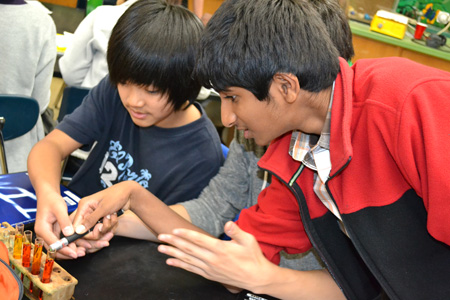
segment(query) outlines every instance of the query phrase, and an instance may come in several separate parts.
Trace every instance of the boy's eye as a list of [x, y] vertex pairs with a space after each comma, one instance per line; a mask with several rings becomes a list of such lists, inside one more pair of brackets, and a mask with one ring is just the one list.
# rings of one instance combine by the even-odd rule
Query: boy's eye
[[148, 93], [153, 95], [154, 94], [158, 94], [159, 93], [158, 90], [150, 89], [146, 91], [148, 92]]
[[235, 102], [236, 100], [236, 96], [234, 95], [232, 96], [225, 96], [225, 99], [232, 101], [230, 102]]

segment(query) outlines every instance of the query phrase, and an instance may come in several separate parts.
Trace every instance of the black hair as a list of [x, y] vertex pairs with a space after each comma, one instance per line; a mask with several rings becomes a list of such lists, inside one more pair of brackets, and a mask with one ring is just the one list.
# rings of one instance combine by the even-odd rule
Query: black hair
[[314, 6], [306, 0], [226, 0], [215, 13], [208, 23], [200, 43], [195, 72], [204, 86], [213, 88], [220, 92], [232, 86], [241, 87], [250, 91], [260, 100], [268, 99], [268, 92], [273, 76], [277, 73], [291, 73], [297, 76], [302, 89], [312, 92], [318, 92], [332, 85], [339, 71], [338, 53], [328, 35], [324, 24]]
[[343, 9], [337, 0], [308, 0], [313, 4], [320, 15], [322, 20], [326, 27], [329, 35], [334, 45], [338, 49], [339, 55], [348, 61], [354, 56], [354, 50], [352, 40], [352, 34], [348, 20], [345, 14]]
[[108, 46], [107, 57], [110, 79], [113, 84], [124, 84], [129, 83], [144, 86], [151, 85], [160, 92], [169, 96], [168, 104], [172, 104], [175, 111], [180, 110], [188, 99], [190, 104], [196, 99], [201, 87], [199, 81], [191, 75], [195, 65], [195, 56], [199, 39], [203, 31], [203, 26], [200, 20], [190, 11], [180, 6], [171, 5], [162, 0], [139, 0], [128, 8], [115, 25], [110, 38]]

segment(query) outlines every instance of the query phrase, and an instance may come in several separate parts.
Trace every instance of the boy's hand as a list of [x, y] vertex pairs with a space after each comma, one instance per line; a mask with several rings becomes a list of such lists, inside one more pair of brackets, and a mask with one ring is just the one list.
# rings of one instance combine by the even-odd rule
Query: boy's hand
[[[50, 196], [39, 200], [37, 204], [36, 222], [34, 227], [36, 235], [43, 238], [45, 242], [46, 248], [51, 244], [59, 240], [61, 231], [62, 231], [63, 235], [68, 236], [74, 233], [72, 222], [67, 212], [67, 207], [61, 196], [55, 194], [55, 196]], [[57, 252], [57, 259], [75, 259], [78, 257], [85, 255], [85, 249], [82, 247], [78, 247], [74, 244], [71, 244]], [[49, 205], [44, 203], [46, 202], [52, 203]]]
[[87, 253], [93, 253], [98, 251], [105, 247], [109, 247], [109, 242], [114, 235], [114, 230], [117, 226], [118, 222], [116, 213], [112, 214], [113, 215], [108, 215], [103, 219], [102, 223], [98, 223], [91, 232], [82, 238], [75, 241], [77, 246], [85, 248]]
[[[103, 233], [109, 231], [111, 226], [114, 226], [117, 221], [116, 212], [122, 209], [127, 210], [130, 206], [130, 200], [133, 188], [137, 184], [140, 188], [139, 184], [133, 181], [125, 181], [114, 185], [106, 189], [92, 195], [83, 198], [79, 201], [78, 208], [75, 215], [74, 222], [76, 233], [82, 234], [91, 228], [103, 217], [105, 217], [103, 222], [107, 224], [105, 228], [101, 228]], [[114, 217], [115, 222], [108, 222]], [[110, 219], [107, 218], [108, 215]]]
[[265, 258], [255, 238], [251, 235], [241, 230], [237, 225], [232, 222], [228, 222], [225, 226], [225, 232], [233, 241], [222, 241], [191, 230], [183, 229], [175, 229], [172, 234], [162, 234], [157, 237], [162, 241], [172, 245], [159, 245], [158, 250], [163, 253], [175, 257], [167, 259], [167, 264], [184, 269], [202, 276], [210, 280], [217, 281], [223, 283], [230, 291], [237, 292], [236, 287], [244, 288], [250, 290], [259, 285], [264, 284], [261, 280], [261, 274], [271, 273], [268, 269], [274, 265]]

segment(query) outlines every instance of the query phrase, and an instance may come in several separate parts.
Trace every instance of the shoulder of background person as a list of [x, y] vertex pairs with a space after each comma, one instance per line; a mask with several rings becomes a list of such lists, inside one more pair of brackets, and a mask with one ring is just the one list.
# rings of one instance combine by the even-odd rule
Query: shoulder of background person
[[138, 0], [130, 0], [120, 5], [103, 5], [99, 6], [93, 10], [90, 14], [86, 16], [86, 20], [88, 17], [94, 25], [93, 26], [99, 30], [103, 30], [110, 31], [114, 27], [118, 20], [122, 15], [133, 3]]
[[26, 4], [24, 5], [20, 5], [20, 17], [30, 23], [34, 22], [38, 22], [41, 23], [36, 25], [39, 25], [45, 23], [54, 24], [52, 17], [42, 8], [38, 6], [30, 4]]

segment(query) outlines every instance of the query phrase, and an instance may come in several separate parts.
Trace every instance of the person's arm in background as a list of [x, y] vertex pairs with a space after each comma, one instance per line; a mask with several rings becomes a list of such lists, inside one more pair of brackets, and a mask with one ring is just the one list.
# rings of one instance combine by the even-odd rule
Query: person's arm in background
[[[220, 169], [217, 175], [212, 179], [208, 185], [202, 192], [198, 198], [170, 206], [171, 210], [172, 209], [185, 219], [209, 233], [215, 236], [219, 236], [223, 231], [223, 227], [226, 222], [233, 219], [239, 211], [248, 206], [253, 205], [256, 200], [252, 198], [252, 184], [255, 180], [259, 190], [263, 181], [256, 178], [250, 181], [250, 176], [256, 177], [257, 161], [258, 160], [252, 152], [245, 152], [242, 145], [233, 140], [230, 146], [230, 150], [224, 165]], [[115, 230], [115, 235], [157, 241], [153, 230], [150, 228], [132, 212], [128, 211], [119, 218], [119, 224]], [[163, 223], [167, 221], [160, 218], [158, 222]]]
[[50, 101], [50, 88], [53, 76], [54, 68], [56, 57], [56, 28], [53, 21], [49, 16], [49, 20], [46, 25], [47, 29], [46, 39], [43, 45], [40, 58], [37, 64], [35, 79], [32, 92], [30, 96], [38, 101], [40, 110], [40, 114], [43, 114], [47, 107]]
[[[70, 86], [81, 86], [81, 85], [89, 70], [92, 64], [95, 50], [94, 43], [94, 37], [93, 28], [96, 15], [96, 10], [94, 10], [82, 20], [72, 37], [72, 41], [65, 51], [64, 55], [59, 60], [59, 65], [62, 76], [66, 84]], [[104, 47], [107, 48], [107, 41]]]
[[196, 16], [201, 19], [202, 19], [203, 15], [204, 5], [204, 0], [194, 0], [193, 3], [193, 11]]
[[82, 233], [86, 231], [86, 228], [91, 228], [102, 217], [113, 214], [121, 209], [133, 211], [140, 220], [157, 234], [169, 232], [175, 228], [180, 227], [198, 231], [210, 236], [208, 233], [193, 225], [138, 183], [134, 181], [123, 181], [106, 189], [81, 199], [74, 219], [74, 223], [77, 233]]
[[[74, 233], [71, 220], [68, 215], [66, 203], [60, 194], [61, 166], [61, 162], [73, 151], [82, 145], [75, 141], [62, 131], [55, 129], [35, 145], [31, 151], [28, 158], [28, 170], [29, 176], [36, 193], [37, 200], [37, 208], [35, 228], [36, 234], [44, 239], [47, 244], [51, 244], [59, 240], [59, 228], [58, 223], [62, 227], [62, 231], [66, 236]], [[76, 249], [70, 247], [66, 247], [60, 251], [60, 257], [65, 258], [75, 258], [80, 255], [84, 255], [83, 250], [80, 248], [78, 255]]]
[[[118, 224], [113, 231], [115, 236], [121, 236], [138, 239], [147, 240], [155, 242], [160, 242], [157, 238], [157, 234], [152, 228], [147, 225], [131, 210], [126, 210], [123, 215], [118, 218]], [[182, 205], [172, 205], [167, 207], [171, 209], [186, 220], [187, 222], [191, 223], [189, 215]], [[87, 252], [94, 252], [100, 250], [99, 248], [93, 248]], [[80, 241], [79, 246], [88, 246]], [[91, 237], [95, 240], [99, 237], [96, 236]], [[166, 222], [168, 221], [158, 220], [160, 222]]]
[[251, 206], [257, 202], [257, 197], [263, 184], [263, 180], [257, 177], [257, 172], [258, 168], [257, 163], [258, 159], [255, 155], [253, 151], [245, 151], [243, 145], [239, 143], [234, 139], [230, 145], [226, 161], [217, 174], [209, 183], [197, 199], [192, 200], [180, 203], [177, 205], [184, 207], [190, 217], [192, 223], [213, 235], [218, 236], [223, 233], [223, 227], [227, 221], [233, 220], [236, 216], [243, 208]]
[[[223, 227], [226, 222], [233, 219], [239, 211], [246, 207], [253, 205], [257, 198], [253, 198], [251, 194], [254, 188], [255, 182], [258, 195], [263, 180], [256, 178], [257, 160], [253, 152], [245, 152], [242, 145], [233, 140], [231, 144], [227, 159], [215, 177], [211, 180], [206, 188], [202, 192], [198, 198], [170, 206], [174, 210], [184, 218], [197, 226], [215, 236], [219, 236], [223, 231]], [[149, 228], [132, 212], [127, 212], [119, 218], [119, 225], [115, 231], [116, 235], [157, 241], [153, 231]]]

